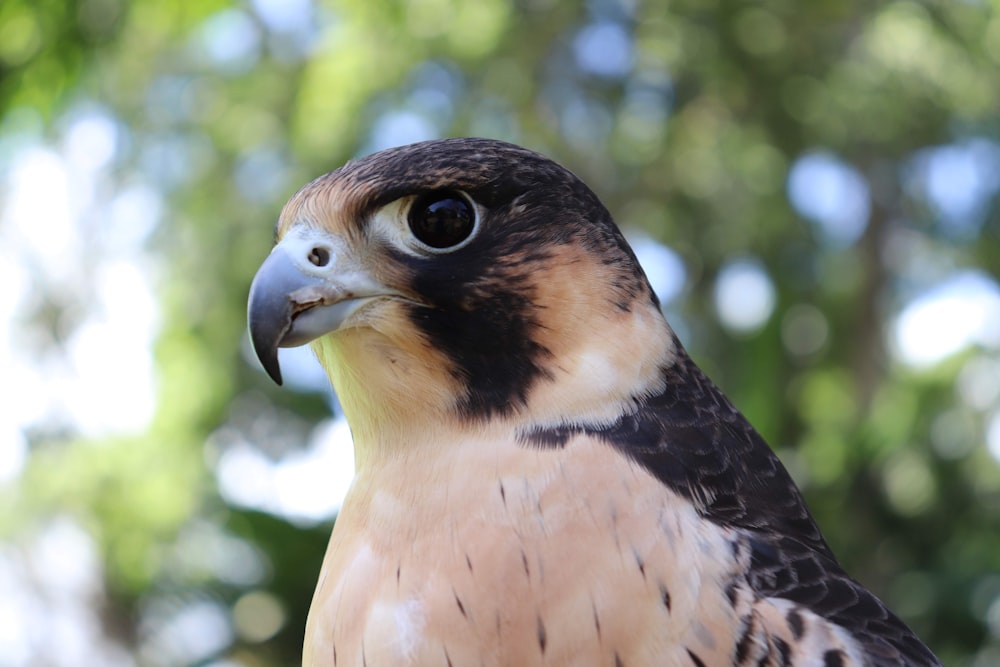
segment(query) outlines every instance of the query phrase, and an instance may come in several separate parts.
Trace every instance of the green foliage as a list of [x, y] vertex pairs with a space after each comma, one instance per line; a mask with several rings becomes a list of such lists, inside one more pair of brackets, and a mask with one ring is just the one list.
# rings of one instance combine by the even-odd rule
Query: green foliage
[[[245, 352], [245, 303], [251, 276], [268, 251], [279, 206], [300, 185], [385, 141], [387, 122], [400, 114], [430, 135], [489, 135], [518, 142], [561, 160], [591, 184], [623, 225], [667, 244], [684, 259], [687, 283], [668, 311], [692, 353], [768, 438], [804, 487], [812, 509], [846, 567], [894, 606], [950, 665], [992, 665], [1000, 652], [1000, 466], [984, 445], [990, 416], [1000, 414], [1000, 394], [997, 345], [981, 344], [928, 368], [904, 364], [889, 346], [894, 319], [914, 296], [960, 267], [1000, 276], [1000, 215], [993, 189], [978, 222], [956, 233], [913, 176], [920, 150], [997, 136], [1000, 101], [1000, 15], [989, 2], [679, 1], [654, 3], [424, 0], [406, 3], [350, 0], [312, 5], [306, 28], [281, 30], [243, 3], [100, 0], [80, 2], [6, 0], [0, 7], [0, 120], [9, 137], [40, 123], [53, 143], [78, 105], [97, 104], [122, 122], [120, 149], [100, 184], [105, 197], [139, 181], [155, 188], [165, 209], [141, 256], [155, 281], [161, 321], [155, 344], [157, 404], [150, 423], [139, 434], [86, 436], [72, 427], [27, 429], [30, 458], [21, 476], [0, 493], [16, 510], [0, 526], [14, 545], [54, 515], [72, 514], [97, 542], [107, 598], [104, 629], [150, 665], [171, 661], [151, 654], [162, 601], [210, 600], [232, 614], [234, 633], [215, 653], [249, 665], [285, 665], [298, 661], [305, 616], [330, 524], [306, 525], [240, 507], [220, 493], [214, 470], [233, 443], [250, 442], [275, 460], [302, 447], [328, 406], [321, 391], [273, 388]], [[832, 241], [791, 206], [788, 173], [804, 154], [832, 154], [862, 177], [870, 193], [867, 226], [854, 240]], [[774, 284], [776, 306], [763, 327], [741, 332], [725, 328], [712, 305], [719, 270], [740, 256], [758, 259]], [[80, 314], [41, 279], [37, 308], [10, 326], [44, 332], [31, 347], [59, 350]], [[627, 37], [624, 67], [600, 73], [576, 53], [586, 29], [613, 24]], [[240, 605], [280, 616], [274, 631], [240, 625]], [[234, 27], [251, 35], [245, 52], [225, 54], [217, 31]], [[255, 565], [238, 577], [211, 556]], [[198, 561], [190, 545], [222, 545]], [[96, 252], [88, 267], [110, 260]]]

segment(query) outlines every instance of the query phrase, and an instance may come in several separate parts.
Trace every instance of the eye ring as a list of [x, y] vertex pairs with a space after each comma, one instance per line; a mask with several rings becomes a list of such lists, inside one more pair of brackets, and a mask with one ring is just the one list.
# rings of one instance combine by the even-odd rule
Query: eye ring
[[478, 217], [476, 208], [469, 198], [460, 192], [446, 190], [428, 192], [417, 196], [410, 206], [407, 215], [407, 223], [413, 237], [425, 248], [435, 252], [448, 252], [456, 250], [472, 238], [478, 227]]

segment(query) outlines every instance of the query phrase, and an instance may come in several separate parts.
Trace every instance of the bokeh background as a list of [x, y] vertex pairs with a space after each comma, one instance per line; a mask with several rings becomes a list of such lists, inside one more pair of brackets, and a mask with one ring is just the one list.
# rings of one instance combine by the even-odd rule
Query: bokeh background
[[151, 665], [269, 666], [297, 664], [305, 617], [322, 554], [351, 468], [349, 434], [323, 376], [306, 349], [283, 354], [286, 388], [274, 387], [253, 361], [243, 327], [251, 275], [267, 252], [279, 207], [301, 184], [357, 155], [426, 138], [475, 134], [511, 140], [558, 158], [592, 184], [632, 239], [678, 332], [696, 358], [768, 438], [802, 486], [822, 528], [847, 568], [886, 599], [951, 666], [1000, 666], [1000, 4], [995, 0], [759, 0], [475, 0], [203, 0], [3, 0], [0, 9], [0, 586], [0, 666]]

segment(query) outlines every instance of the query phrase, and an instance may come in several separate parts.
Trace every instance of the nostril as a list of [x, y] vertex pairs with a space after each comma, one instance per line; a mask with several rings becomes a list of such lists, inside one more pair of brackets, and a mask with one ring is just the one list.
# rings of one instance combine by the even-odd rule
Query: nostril
[[320, 247], [313, 247], [309, 253], [308, 260], [314, 265], [318, 267], [324, 267], [328, 265], [330, 261], [330, 253], [326, 248]]

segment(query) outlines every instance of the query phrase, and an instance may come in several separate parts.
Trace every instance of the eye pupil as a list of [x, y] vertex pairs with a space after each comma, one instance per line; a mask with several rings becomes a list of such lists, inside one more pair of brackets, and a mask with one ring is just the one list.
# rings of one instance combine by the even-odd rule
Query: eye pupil
[[467, 239], [472, 232], [475, 225], [475, 215], [470, 203], [459, 194], [438, 192], [424, 195], [418, 198], [410, 209], [409, 218], [409, 225], [416, 238], [430, 247], [441, 249], [452, 247]]

